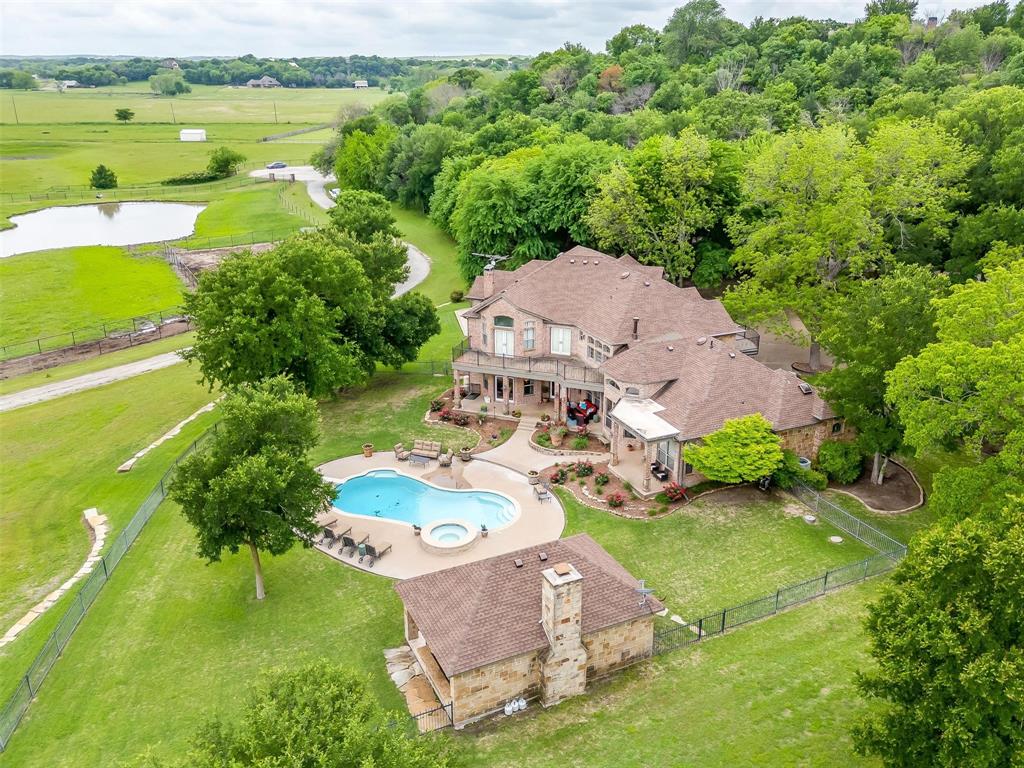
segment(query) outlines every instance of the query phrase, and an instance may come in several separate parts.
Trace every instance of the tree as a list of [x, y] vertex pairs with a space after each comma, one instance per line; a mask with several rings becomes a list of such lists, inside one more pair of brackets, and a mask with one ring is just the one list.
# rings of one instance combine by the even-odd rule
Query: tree
[[207, 722], [199, 728], [186, 754], [173, 763], [149, 762], [143, 764], [148, 768], [346, 768], [362, 766], [377, 768], [446, 768], [451, 764], [446, 741], [411, 737], [404, 728], [394, 726], [408, 715], [384, 710], [372, 693], [365, 679], [324, 659], [306, 663], [295, 669], [274, 669], [263, 672], [250, 694], [237, 723], [226, 724], [216, 719]]
[[897, 265], [891, 272], [852, 287], [848, 294], [830, 310], [823, 320], [822, 341], [835, 357], [837, 365], [817, 379], [823, 395], [837, 414], [857, 429], [859, 443], [863, 451], [874, 456], [871, 481], [879, 485], [883, 481], [888, 457], [902, 446], [902, 425], [895, 411], [886, 401], [886, 375], [905, 357], [916, 354], [935, 338], [934, 322], [936, 313], [932, 301], [946, 293], [949, 280], [923, 267], [912, 265]]
[[426, 210], [434, 189], [434, 179], [441, 169], [445, 157], [459, 154], [465, 144], [466, 136], [454, 128], [430, 123], [405, 130], [394, 142], [389, 153], [387, 190], [404, 207]]
[[659, 32], [644, 24], [635, 24], [623, 28], [606, 43], [606, 49], [609, 55], [618, 58], [628, 51], [641, 47], [658, 48], [661, 42], [661, 36]]
[[39, 86], [38, 81], [28, 72], [15, 70], [11, 72], [9, 80], [9, 87], [13, 89], [28, 90], [36, 90]]
[[115, 110], [115, 119], [125, 124], [133, 119], [135, 115], [134, 111], [128, 108], [119, 108]]
[[242, 162], [246, 159], [245, 156], [227, 147], [219, 147], [210, 152], [207, 170], [210, 175], [220, 179], [226, 178], [237, 173], [238, 169]]
[[448, 82], [467, 90], [473, 87], [477, 80], [481, 77], [483, 73], [476, 69], [472, 68], [463, 67], [456, 70], [448, 77]]
[[872, 0], [865, 7], [866, 17], [890, 15], [901, 15], [912, 19], [917, 11], [918, 4], [917, 0]]
[[687, 448], [685, 458], [697, 471], [709, 479], [730, 483], [737, 483], [753, 481], [770, 476], [782, 465], [783, 455], [780, 437], [772, 431], [771, 424], [759, 412], [746, 416], [726, 420], [720, 429], [704, 437], [701, 444]]
[[409, 273], [408, 254], [408, 246], [387, 232], [376, 232], [360, 241], [350, 231], [336, 230], [329, 234], [333, 243], [354, 256], [361, 266], [370, 283], [370, 289], [374, 297], [383, 302], [393, 295], [396, 285], [407, 278]]
[[114, 171], [101, 164], [94, 169], [90, 177], [90, 187], [97, 189], [110, 189], [118, 187], [117, 177]]
[[343, 189], [339, 191], [335, 205], [329, 212], [332, 225], [340, 230], [350, 232], [356, 239], [367, 242], [377, 233], [382, 233], [391, 238], [398, 238], [400, 234], [389, 202], [381, 195], [370, 191]]
[[360, 189], [382, 193], [386, 192], [387, 178], [386, 162], [391, 145], [399, 133], [393, 125], [382, 123], [369, 134], [361, 130], [356, 130], [346, 136], [335, 154], [335, 174], [340, 187], [344, 189]]
[[711, 143], [689, 128], [677, 138], [653, 137], [640, 143], [621, 163], [614, 166], [598, 181], [598, 189], [585, 220], [602, 248], [630, 253], [644, 263], [663, 266], [669, 278], [678, 281], [688, 277], [694, 266], [693, 240], [697, 232], [710, 228], [716, 221], [714, 183], [716, 172], [716, 160]]
[[151, 76], [149, 79], [150, 86], [152, 91], [160, 95], [173, 96], [191, 92], [191, 87], [184, 79], [183, 75], [177, 71], [162, 71], [159, 73]]
[[243, 545], [251, 552], [256, 578], [256, 598], [261, 601], [265, 595], [259, 551], [279, 555], [289, 550], [300, 536], [305, 546], [318, 530], [316, 515], [331, 503], [335, 493], [333, 485], [323, 480], [306, 455], [319, 441], [318, 412], [314, 401], [296, 391], [292, 383], [282, 375], [252, 385], [244, 384], [227, 394], [221, 405], [222, 422], [209, 447], [186, 458], [178, 467], [171, 490], [171, 498], [181, 506], [182, 513], [197, 532], [198, 554], [211, 562], [219, 561], [224, 549], [236, 554]]
[[707, 57], [736, 38], [738, 32], [742, 29], [741, 25], [726, 18], [724, 8], [715, 0], [691, 0], [684, 5], [676, 9], [662, 33], [662, 46], [671, 65], [676, 66], [687, 63], [692, 57]]
[[1009, 500], [999, 515], [943, 521], [911, 542], [908, 554], [887, 584], [879, 601], [870, 606], [866, 624], [877, 669], [858, 675], [857, 686], [866, 697], [883, 705], [872, 709], [853, 732], [858, 752], [881, 757], [885, 767], [931, 766], [976, 768], [1017, 765], [1024, 750], [1024, 672], [1022, 668], [1024, 627], [1024, 573], [1018, 565], [1024, 560], [1024, 503], [1018, 498]]

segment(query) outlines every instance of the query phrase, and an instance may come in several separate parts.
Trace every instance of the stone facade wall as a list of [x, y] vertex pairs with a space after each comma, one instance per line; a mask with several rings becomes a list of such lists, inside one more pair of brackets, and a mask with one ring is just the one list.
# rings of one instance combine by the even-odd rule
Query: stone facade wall
[[[855, 430], [837, 418], [825, 420], [814, 425], [785, 430], [778, 433], [782, 440], [782, 447], [792, 451], [799, 456], [803, 456], [813, 460], [817, 460], [818, 450], [824, 441], [831, 440], [849, 441], [855, 438]], [[836, 424], [840, 425], [838, 431], [833, 431]]]
[[537, 651], [501, 661], [451, 677], [451, 690], [454, 707], [453, 717], [456, 727], [503, 708], [506, 702], [516, 697], [533, 698], [541, 693], [541, 664]]
[[654, 629], [654, 615], [625, 622], [584, 636], [583, 643], [587, 650], [588, 656], [587, 677], [592, 680], [651, 656], [653, 651]]

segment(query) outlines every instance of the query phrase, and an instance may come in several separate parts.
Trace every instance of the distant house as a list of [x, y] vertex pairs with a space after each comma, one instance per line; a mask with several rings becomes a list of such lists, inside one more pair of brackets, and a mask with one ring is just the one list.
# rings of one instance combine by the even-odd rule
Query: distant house
[[265, 75], [258, 79], [251, 79], [247, 81], [246, 86], [252, 88], [272, 88], [281, 87], [281, 83], [279, 81], [272, 77]]
[[358, 89], [361, 88], [368, 88], [369, 86], [367, 80], [355, 80], [354, 83], [354, 88]]
[[165, 69], [180, 70], [180, 66], [176, 60], [172, 58], [161, 60], [160, 67]]
[[185, 142], [205, 142], [207, 138], [205, 129], [182, 129], [179, 134], [180, 141]]
[[584, 692], [587, 682], [652, 656], [655, 614], [664, 608], [654, 597], [641, 598], [636, 579], [588, 534], [577, 535], [408, 579], [394, 585], [405, 608], [405, 635], [430, 684], [442, 704], [449, 707], [455, 728], [502, 710], [508, 701], [522, 697], [549, 706]]
[[81, 87], [80, 83], [75, 80], [61, 80], [59, 84], [60, 89], [77, 88]]

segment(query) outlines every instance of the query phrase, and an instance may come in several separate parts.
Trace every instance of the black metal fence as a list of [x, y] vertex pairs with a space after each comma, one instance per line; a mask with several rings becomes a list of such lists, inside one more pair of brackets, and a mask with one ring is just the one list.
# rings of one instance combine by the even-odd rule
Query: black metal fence
[[708, 614], [656, 633], [654, 640], [654, 653], [659, 654], [692, 644], [753, 621], [774, 615], [782, 610], [817, 598], [842, 587], [891, 571], [906, 554], [906, 546], [830, 501], [809, 486], [799, 483], [790, 491], [818, 516], [875, 550], [876, 554], [857, 562], [827, 570], [819, 576], [781, 588], [772, 593], [748, 602]]
[[216, 424], [194, 442], [179, 456], [142, 503], [128, 524], [113, 541], [109, 549], [85, 580], [56, 627], [22, 677], [18, 687], [0, 711], [0, 751], [4, 750], [32, 700], [89, 608], [120, 562], [166, 496], [173, 473], [183, 459], [204, 446], [217, 431]]
[[419, 733], [429, 733], [452, 726], [453, 722], [453, 705], [451, 702], [447, 704], [442, 704], [435, 708], [411, 715]]
[[[97, 346], [101, 353], [142, 343], [163, 337], [168, 326], [184, 324], [189, 325], [189, 320], [183, 313], [181, 307], [173, 307], [142, 315], [100, 322], [95, 325], [57, 334], [0, 345], [0, 361], [43, 353], [49, 351], [87, 345]], [[108, 342], [105, 348], [104, 341]]]

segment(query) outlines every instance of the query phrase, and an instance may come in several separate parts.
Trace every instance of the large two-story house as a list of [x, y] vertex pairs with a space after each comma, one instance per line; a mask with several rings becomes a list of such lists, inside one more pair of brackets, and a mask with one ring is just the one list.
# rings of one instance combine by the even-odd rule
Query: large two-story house
[[476, 279], [468, 295], [473, 304], [465, 314], [468, 338], [452, 352], [457, 409], [505, 414], [518, 410], [531, 417], [545, 413], [574, 427], [584, 426], [610, 446], [612, 470], [642, 493], [655, 493], [662, 485], [650, 472], [653, 464], [672, 481], [690, 485], [700, 478], [685, 461], [686, 445], [720, 428], [726, 419], [758, 412], [770, 421], [786, 447], [813, 458], [823, 439], [843, 433], [843, 425], [813, 389], [790, 371], [773, 370], [752, 357], [758, 352], [758, 336], [734, 322], [719, 301], [705, 299], [693, 288], [681, 288], [663, 279], [663, 268], [643, 265], [628, 255], [616, 258], [579, 245], [549, 261], [534, 260], [513, 271], [488, 270]]

